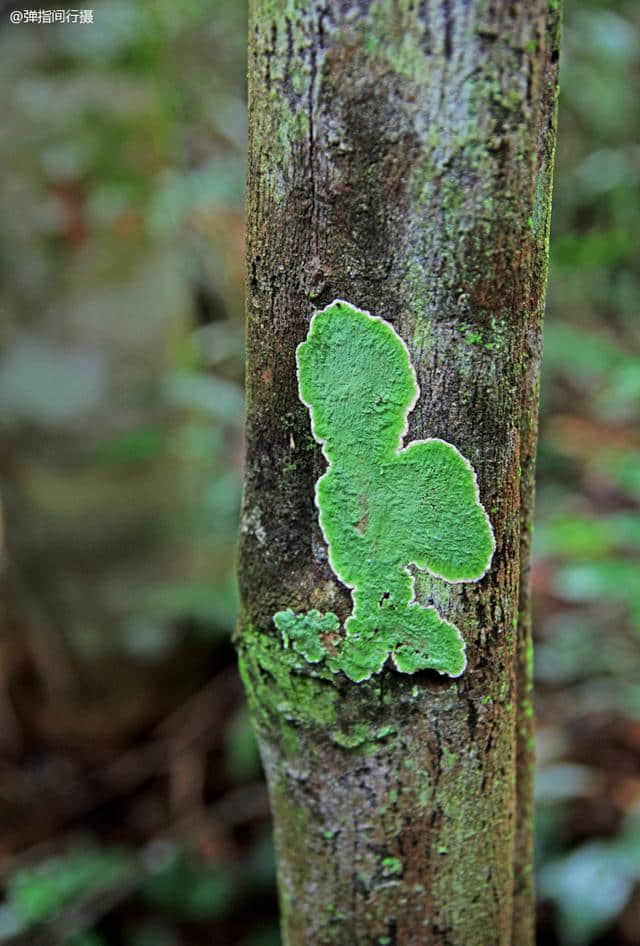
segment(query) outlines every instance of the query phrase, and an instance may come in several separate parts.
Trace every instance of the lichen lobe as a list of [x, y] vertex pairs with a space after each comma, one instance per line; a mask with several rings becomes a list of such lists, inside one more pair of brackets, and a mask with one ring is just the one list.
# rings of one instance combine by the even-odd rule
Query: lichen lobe
[[326, 649], [322, 636], [331, 633], [333, 642], [340, 623], [334, 613], [279, 611], [273, 619], [285, 642], [313, 664], [325, 660], [329, 668], [359, 682], [380, 671], [389, 657], [396, 669], [406, 674], [427, 668], [455, 677], [464, 672], [466, 661], [464, 641], [458, 628], [432, 608], [416, 603], [410, 564], [448, 582], [479, 581], [489, 569], [495, 545], [492, 527], [480, 501], [474, 469], [454, 446], [440, 439], [417, 440], [403, 446], [409, 414], [419, 398], [419, 389], [407, 347], [390, 323], [337, 299], [312, 317], [307, 339], [296, 348], [299, 396], [310, 412], [313, 437], [321, 444], [328, 466], [316, 484], [316, 504], [332, 570], [351, 591], [354, 610], [345, 622], [341, 645]]

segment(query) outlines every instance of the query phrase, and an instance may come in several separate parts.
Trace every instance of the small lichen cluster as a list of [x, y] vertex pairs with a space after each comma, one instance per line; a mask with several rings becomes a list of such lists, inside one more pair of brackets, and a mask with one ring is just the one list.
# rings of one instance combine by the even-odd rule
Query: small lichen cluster
[[406, 346], [390, 324], [339, 300], [314, 315], [306, 341], [297, 347], [299, 397], [310, 410], [312, 434], [321, 445], [329, 467], [316, 484], [316, 502], [333, 572], [352, 591], [353, 609], [340, 638], [338, 617], [332, 613], [280, 611], [273, 618], [286, 647], [290, 646], [311, 663], [325, 662], [332, 672], [342, 671], [357, 683], [380, 671], [389, 656], [401, 673], [430, 668], [455, 677], [466, 667], [464, 643], [458, 627], [441, 617], [434, 607], [423, 607], [414, 600], [414, 581], [408, 566], [413, 565], [449, 582], [477, 581], [486, 573], [495, 547], [491, 525], [480, 502], [473, 468], [454, 446], [437, 438], [402, 444], [408, 417], [420, 394]]

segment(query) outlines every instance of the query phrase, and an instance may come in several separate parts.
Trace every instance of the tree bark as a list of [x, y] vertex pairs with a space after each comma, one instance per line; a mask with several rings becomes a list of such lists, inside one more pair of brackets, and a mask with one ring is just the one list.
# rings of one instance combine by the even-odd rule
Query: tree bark
[[[275, 830], [284, 942], [290, 946], [334, 944], [416, 946], [529, 946], [533, 936], [531, 809], [532, 731], [528, 568], [536, 436], [540, 344], [546, 280], [557, 83], [559, 13], [557, 0], [252, 0], [250, 17], [247, 374], [247, 459], [240, 562], [242, 613], [237, 638], [241, 666], [268, 780]], [[407, 344], [422, 394], [409, 419], [408, 439], [439, 437], [455, 445], [477, 471], [480, 496], [495, 529], [496, 549], [489, 574], [477, 584], [451, 584], [419, 574], [417, 596], [461, 628], [467, 644], [467, 670], [458, 680], [427, 671], [406, 675], [390, 667], [359, 685], [311, 664], [293, 668], [271, 619], [281, 609], [334, 611], [343, 621], [351, 609], [350, 595], [330, 569], [314, 503], [314, 484], [326, 467], [297, 391], [295, 348], [305, 338], [311, 315], [338, 296], [389, 321]]]

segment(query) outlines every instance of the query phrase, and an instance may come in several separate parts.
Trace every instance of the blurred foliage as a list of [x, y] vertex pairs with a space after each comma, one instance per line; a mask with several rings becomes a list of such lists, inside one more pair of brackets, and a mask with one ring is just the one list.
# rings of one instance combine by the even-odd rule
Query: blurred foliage
[[34, 866], [22, 868], [11, 874], [7, 883], [7, 901], [2, 919], [2, 926], [16, 931], [45, 922], [67, 904], [87, 895], [96, 893], [109, 888], [123, 879], [131, 866], [127, 856], [105, 849], [79, 849], [62, 857], [56, 857], [41, 861]]
[[[273, 858], [263, 847], [267, 807], [255, 742], [237, 684], [229, 639], [236, 613], [235, 552], [242, 469], [246, 10], [235, 1], [101, 0], [93, 5], [94, 25], [0, 25], [0, 100], [7, 132], [2, 138], [0, 331], [0, 474], [6, 538], [3, 602], [8, 632], [0, 650], [0, 819], [6, 898], [0, 917], [0, 941], [12, 942], [25, 929], [69, 946], [157, 946], [216, 941], [248, 944], [275, 924]], [[138, 872], [121, 896], [114, 843]], [[65, 850], [78, 829], [91, 832], [93, 847]], [[266, 899], [257, 916], [246, 910], [243, 899]]]
[[[6, 897], [0, 909], [0, 943], [72, 946], [278, 946], [274, 866], [258, 753], [236, 677], [229, 637], [235, 618], [234, 558], [242, 463], [242, 423], [246, 22], [244, 5], [231, 0], [95, 0], [93, 26], [0, 26], [0, 104], [3, 112], [0, 257], [0, 484], [7, 539], [2, 593], [5, 630], [0, 649], [0, 851]], [[639, 141], [640, 11], [635, 0], [566, 0], [550, 285], [544, 361], [534, 579], [539, 709], [538, 841], [541, 946], [638, 946], [640, 942], [640, 580], [640, 374]]]
[[590, 941], [594, 934], [603, 932], [624, 908], [634, 888], [634, 884], [640, 880], [640, 819], [637, 815], [624, 822], [616, 838], [588, 842], [546, 864], [541, 872], [540, 887], [542, 892], [559, 905], [563, 942], [576, 945]]
[[160, 910], [167, 911], [175, 917], [198, 920], [204, 920], [218, 916], [228, 908], [234, 893], [233, 879], [229, 870], [219, 866], [208, 867], [176, 852], [165, 864], [150, 877], [143, 891], [145, 897]]
[[534, 573], [537, 689], [539, 698], [538, 863], [541, 904], [539, 941], [573, 946], [640, 944], [640, 627], [640, 439], [640, 320], [640, 260], [637, 251], [640, 216], [640, 115], [635, 105], [640, 75], [640, 10], [635, 2], [590, 3], [567, 2], [561, 63], [561, 100], [552, 229], [551, 267], [543, 371]]
[[140, 661], [162, 659], [189, 632], [226, 640], [235, 616], [234, 556], [241, 470], [243, 203], [245, 134], [244, 78], [245, 12], [234, 2], [207, 3], [112, 0], [95, 6], [93, 26], [6, 27], [2, 32], [2, 108], [11, 131], [0, 145], [6, 175], [0, 200], [5, 225], [0, 244], [3, 269], [11, 275], [1, 293], [4, 316], [0, 337], [0, 423], [8, 457], [2, 468], [11, 603], [18, 619], [29, 606], [48, 627], [48, 646], [57, 654], [42, 683], [46, 690], [80, 690], [79, 678], [94, 678], [103, 658], [123, 656]]

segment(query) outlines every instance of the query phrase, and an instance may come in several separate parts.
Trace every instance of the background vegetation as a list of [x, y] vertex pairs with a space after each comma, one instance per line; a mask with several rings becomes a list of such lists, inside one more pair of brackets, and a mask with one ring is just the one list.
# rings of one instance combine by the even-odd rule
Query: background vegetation
[[[237, 0], [95, 0], [93, 25], [10, 25], [4, 3], [0, 31], [0, 107], [3, 114], [0, 259], [0, 481], [5, 524], [0, 651], [0, 943], [78, 946], [276, 946], [279, 942], [267, 800], [229, 641], [236, 605], [233, 570], [242, 460], [243, 203], [245, 138], [245, 12]], [[640, 10], [634, 0], [567, 0], [544, 377], [534, 577], [538, 714], [539, 945], [629, 946], [640, 943], [640, 324], [640, 186]]]

